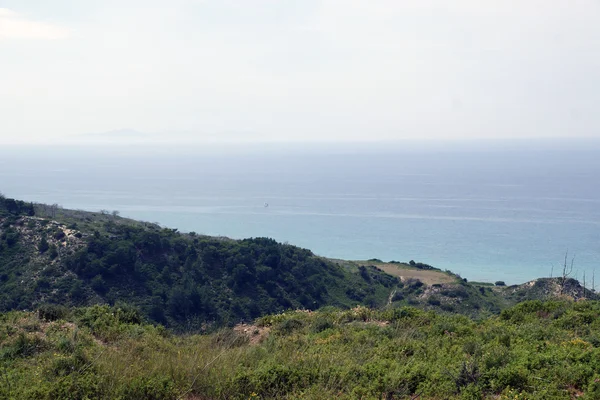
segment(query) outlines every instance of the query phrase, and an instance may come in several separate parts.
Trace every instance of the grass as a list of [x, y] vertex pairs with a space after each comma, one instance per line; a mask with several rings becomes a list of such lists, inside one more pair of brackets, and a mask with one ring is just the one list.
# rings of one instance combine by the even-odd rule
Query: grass
[[428, 285], [451, 283], [457, 282], [457, 276], [440, 270], [426, 270], [417, 268], [405, 263], [400, 263], [396, 262], [392, 263], [380, 262], [382, 261], [367, 260], [369, 261], [354, 261], [352, 262], [358, 266], [368, 266], [373, 265], [390, 275], [398, 277], [404, 280], [409, 279], [417, 279]]
[[[210, 335], [172, 335], [163, 328], [139, 323], [130, 311], [100, 306], [47, 316], [58, 319], [51, 321], [40, 318], [39, 313], [11, 312], [0, 316], [0, 398], [37, 399], [250, 399], [254, 398], [269, 399], [402, 399], [417, 398], [440, 399], [559, 399], [568, 398], [597, 399], [600, 395], [600, 303], [593, 301], [572, 302], [566, 301], [524, 303], [479, 322], [457, 315], [443, 315], [407, 307], [378, 310], [360, 307], [349, 310], [325, 309], [317, 312], [293, 311], [259, 318], [249, 330], [225, 329]], [[264, 334], [261, 340], [251, 340], [259, 328]]]

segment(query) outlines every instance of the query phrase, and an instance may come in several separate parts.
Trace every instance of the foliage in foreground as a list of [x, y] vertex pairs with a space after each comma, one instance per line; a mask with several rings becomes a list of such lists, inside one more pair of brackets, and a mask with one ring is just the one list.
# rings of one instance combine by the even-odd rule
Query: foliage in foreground
[[13, 312], [0, 314], [0, 398], [37, 399], [219, 399], [278, 398], [407, 399], [414, 398], [453, 399], [506, 398], [527, 399], [600, 398], [600, 302], [532, 301], [522, 303], [495, 316], [476, 322], [463, 316], [443, 315], [411, 308], [391, 308], [379, 311], [362, 307], [346, 310], [296, 311], [260, 318], [254, 325], [235, 330], [229, 329], [210, 335], [174, 336], [164, 329], [143, 323], [139, 314], [131, 308], [98, 306], [70, 311], [63, 308], [46, 308], [37, 313]]

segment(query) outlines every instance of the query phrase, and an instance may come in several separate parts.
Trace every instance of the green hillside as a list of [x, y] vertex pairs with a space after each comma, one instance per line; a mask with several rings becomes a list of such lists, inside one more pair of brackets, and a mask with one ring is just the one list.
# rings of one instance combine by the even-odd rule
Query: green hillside
[[238, 240], [180, 232], [150, 223], [122, 218], [115, 212], [85, 212], [0, 198], [0, 398], [15, 399], [297, 399], [459, 399], [600, 399], [600, 305], [596, 294], [568, 277], [539, 279], [519, 285], [477, 283], [420, 262], [328, 260], [304, 249], [265, 238]]
[[152, 224], [129, 220], [106, 213], [92, 213], [37, 206], [34, 213], [31, 205], [2, 199], [0, 218], [0, 311], [33, 309], [44, 303], [54, 303], [69, 306], [126, 303], [139, 307], [150, 320], [180, 329], [197, 330], [251, 320], [259, 316], [291, 309], [316, 309], [326, 305], [348, 307], [356, 305], [383, 306], [400, 280], [373, 268], [362, 268], [359, 273], [316, 256], [308, 250], [262, 238], [234, 240], [181, 233]]
[[481, 318], [495, 314], [521, 301], [562, 297], [595, 299], [598, 295], [581, 287], [577, 281], [545, 278], [521, 285], [507, 287], [468, 282], [455, 274], [421, 263], [383, 262], [379, 260], [360, 261], [328, 260], [304, 249], [265, 238], [239, 240], [182, 233], [150, 223], [122, 218], [115, 212], [88, 212], [30, 203], [0, 197], [0, 311], [31, 310], [47, 303], [71, 307], [98, 304], [130, 304], [140, 309], [149, 320], [181, 331], [204, 331], [255, 319], [260, 316], [292, 309], [317, 309], [324, 306], [348, 308], [361, 304], [373, 307], [414, 307]]

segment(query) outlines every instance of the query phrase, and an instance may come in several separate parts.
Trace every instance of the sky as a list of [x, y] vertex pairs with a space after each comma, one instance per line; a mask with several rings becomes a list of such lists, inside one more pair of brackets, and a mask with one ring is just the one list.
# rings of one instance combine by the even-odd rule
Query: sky
[[513, 138], [600, 138], [600, 0], [115, 0], [0, 0], [0, 144], [19, 143], [28, 144], [134, 140], [161, 142], [357, 142], [425, 139], [430, 140]]

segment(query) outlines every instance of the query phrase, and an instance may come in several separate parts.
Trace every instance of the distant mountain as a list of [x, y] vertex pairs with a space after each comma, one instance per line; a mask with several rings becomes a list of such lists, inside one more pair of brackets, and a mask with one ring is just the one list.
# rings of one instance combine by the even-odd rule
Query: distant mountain
[[124, 128], [125, 129], [119, 129], [103, 132], [89, 133], [81, 135], [79, 137], [90, 138], [96, 138], [119, 139], [144, 138], [150, 138], [152, 135], [137, 130]]

